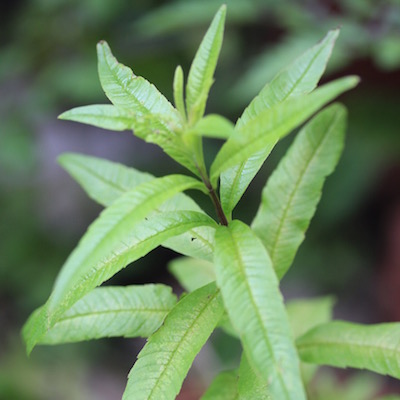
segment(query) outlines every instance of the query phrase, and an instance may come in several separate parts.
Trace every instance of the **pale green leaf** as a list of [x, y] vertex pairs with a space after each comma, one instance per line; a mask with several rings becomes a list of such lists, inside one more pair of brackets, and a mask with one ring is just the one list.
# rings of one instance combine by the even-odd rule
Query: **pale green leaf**
[[135, 135], [148, 142], [157, 144], [171, 157], [195, 174], [199, 176], [197, 165], [201, 165], [201, 160], [196, 159], [197, 153], [183, 141], [180, 134], [182, 130], [182, 119], [179, 113], [157, 89], [157, 88], [142, 77], [134, 75], [131, 69], [119, 63], [113, 55], [107, 43], [102, 40], [97, 46], [99, 76], [104, 91], [114, 105], [130, 112], [133, 116], [131, 127]]
[[207, 261], [184, 257], [173, 259], [168, 265], [168, 269], [177, 280], [183, 288], [189, 292], [191, 292], [205, 285], [215, 281], [215, 275], [213, 263]]
[[298, 356], [292, 339], [292, 335], [279, 287], [279, 283], [273, 269], [271, 261], [262, 243], [246, 224], [236, 220], [230, 223], [228, 227], [220, 226], [216, 229], [215, 240], [215, 255], [214, 259], [217, 283], [221, 290], [224, 303], [233, 326], [239, 335], [250, 364], [255, 371], [269, 386], [269, 390], [272, 398], [300, 400], [305, 398], [304, 390], [301, 382]]
[[226, 11], [226, 6], [222, 5], [216, 14], [207, 32], [202, 41], [193, 61], [189, 72], [186, 90], [186, 105], [189, 123], [193, 125], [203, 116], [209, 91], [213, 82], [213, 77], [222, 44], [224, 26]]
[[186, 120], [186, 112], [185, 108], [183, 86], [184, 88], [184, 78], [183, 71], [181, 66], [177, 66], [175, 71], [173, 83], [173, 92], [175, 105], [181, 116], [184, 121]]
[[269, 253], [278, 277], [282, 278], [292, 263], [298, 248], [302, 242], [321, 195], [322, 187], [326, 177], [332, 173], [338, 161], [343, 148], [346, 119], [346, 110], [341, 104], [334, 104], [318, 114], [301, 130], [287, 154], [282, 160], [270, 178], [262, 193], [262, 201], [256, 216], [252, 223], [252, 227], [256, 233], [262, 240]]
[[134, 116], [129, 111], [129, 110], [118, 108], [112, 105], [89, 105], [87, 106], [77, 107], [63, 113], [58, 117], [60, 119], [73, 121], [87, 124], [106, 129], [118, 131], [128, 130], [132, 130], [132, 123]]
[[219, 115], [215, 114], [210, 114], [199, 120], [197, 124], [190, 131], [191, 134], [195, 134], [200, 136], [221, 139], [227, 139], [233, 134], [234, 130], [234, 124], [227, 119]]
[[[262, 112], [284, 101], [289, 98], [309, 93], [315, 88], [326, 67], [339, 31], [335, 30], [329, 32], [321, 42], [308, 50], [282, 71], [268, 84], [265, 86], [244, 111], [237, 123], [238, 129], [255, 118]], [[221, 200], [224, 211], [229, 215], [262, 165], [276, 143], [274, 142], [268, 144], [265, 148], [253, 155], [248, 159], [229, 169], [221, 174]]]
[[76, 342], [107, 337], [148, 337], [159, 328], [168, 312], [175, 305], [177, 300], [169, 286], [148, 284], [122, 287], [99, 287], [86, 295], [65, 312], [55, 325], [51, 328], [40, 342], [42, 344], [55, 344]]
[[167, 316], [161, 328], [152, 335], [140, 353], [136, 362], [129, 374], [127, 386], [123, 396], [123, 400], [173, 400], [179, 392], [183, 381], [195, 357], [211, 334], [220, 318], [224, 308], [220, 294], [214, 283], [212, 283], [193, 292], [183, 297]]
[[222, 147], [211, 167], [211, 180], [214, 186], [215, 186], [219, 176], [222, 172], [241, 163], [264, 149], [289, 133], [297, 126], [304, 122], [321, 107], [345, 91], [354, 87], [360, 80], [356, 77], [345, 77], [324, 85], [307, 95], [292, 98], [288, 100], [262, 112], [255, 118], [242, 127], [237, 129], [234, 133]]
[[192, 211], [183, 211], [169, 212], [149, 215], [154, 209], [180, 191], [197, 187], [198, 183], [195, 179], [178, 175], [172, 175], [144, 183], [127, 192], [101, 213], [99, 218], [92, 224], [75, 249], [69, 257], [58, 275], [52, 294], [40, 314], [30, 318], [24, 330], [24, 334], [29, 352], [48, 329], [52, 327], [61, 315], [88, 292], [108, 279], [128, 264], [143, 256], [159, 245], [168, 238], [183, 233], [192, 228], [205, 225], [212, 226], [216, 223], [204, 214]]
[[268, 390], [267, 382], [260, 378], [253, 369], [250, 365], [246, 356], [243, 352], [238, 373], [239, 377], [237, 384], [238, 390], [238, 400], [271, 400]]
[[335, 302], [333, 296], [327, 296], [323, 297], [320, 297], [308, 299], [301, 299], [291, 300], [286, 303], [286, 311], [287, 311], [294, 338], [296, 338], [302, 335], [317, 325], [328, 322], [332, 319], [332, 315], [333, 307]]
[[[68, 153], [61, 155], [58, 159], [60, 163], [82, 187], [91, 198], [100, 204], [105, 206], [109, 206], [123, 194], [129, 190], [144, 182], [154, 179], [154, 176], [117, 163], [95, 157], [72, 153]], [[189, 230], [187, 233], [168, 239], [163, 245], [179, 253], [200, 259], [212, 260], [214, 229], [207, 227], [200, 227]], [[195, 211], [202, 212], [199, 206], [189, 197], [183, 193], [179, 193], [158, 207], [156, 211], [190, 210]]]
[[201, 400], [238, 400], [237, 383], [238, 378], [237, 371], [223, 371], [216, 376], [213, 380], [208, 388], [201, 398]]
[[305, 362], [344, 368], [348, 367], [371, 370], [377, 373], [384, 374], [400, 379], [400, 323], [387, 323], [372, 325], [364, 325], [341, 321], [333, 321], [316, 327], [297, 339], [296, 343], [301, 359]]

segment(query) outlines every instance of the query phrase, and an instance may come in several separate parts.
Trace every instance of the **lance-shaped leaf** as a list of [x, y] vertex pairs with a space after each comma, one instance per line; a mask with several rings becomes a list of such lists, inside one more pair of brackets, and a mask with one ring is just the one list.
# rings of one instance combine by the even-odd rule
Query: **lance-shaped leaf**
[[211, 181], [215, 187], [219, 175], [230, 168], [241, 163], [275, 142], [289, 133], [297, 126], [304, 122], [321, 107], [345, 91], [351, 89], [357, 84], [359, 79], [356, 77], [345, 77], [337, 80], [320, 87], [308, 95], [296, 97], [288, 100], [262, 112], [255, 118], [242, 127], [235, 130], [235, 132], [222, 147], [213, 163], [211, 167]]
[[272, 398], [281, 399], [306, 399], [300, 376], [299, 361], [290, 328], [276, 276], [270, 259], [262, 243], [246, 224], [236, 220], [230, 223], [228, 227], [221, 226], [217, 228], [215, 236], [215, 267], [217, 279], [217, 283], [220, 288], [228, 314], [233, 325], [239, 335], [250, 364], [263, 381], [267, 383]]
[[29, 352], [48, 329], [52, 327], [65, 311], [92, 289], [99, 285], [130, 263], [145, 255], [168, 238], [182, 233], [192, 228], [205, 225], [212, 226], [216, 223], [204, 214], [192, 211], [168, 212], [154, 215], [150, 217], [149, 213], [167, 199], [182, 190], [197, 187], [198, 182], [192, 178], [177, 175], [156, 179], [138, 186], [121, 197], [107, 209], [102, 212], [100, 216], [90, 227], [68, 259], [59, 273], [52, 293], [44, 308], [30, 318], [24, 329], [24, 334]]
[[249, 363], [244, 352], [242, 356], [239, 369], [238, 374], [239, 375], [237, 384], [238, 390], [238, 399], [241, 400], [271, 400], [268, 389], [268, 386], [266, 382], [258, 376]]
[[[129, 168], [121, 164], [95, 157], [71, 153], [66, 153], [59, 157], [59, 162], [82, 187], [93, 200], [104, 206], [109, 206], [127, 191], [132, 189], [141, 183], [149, 181], [155, 178], [151, 174], [142, 172], [133, 168]], [[208, 260], [212, 260], [214, 229], [207, 227], [201, 227], [192, 229], [181, 235], [169, 239], [162, 245], [180, 253], [193, 257]], [[179, 193], [159, 206], [156, 210], [160, 211], [187, 210], [202, 212], [201, 208], [189, 197], [183, 193]]]
[[220, 294], [214, 283], [212, 283], [193, 292], [183, 297], [167, 316], [161, 328], [152, 335], [138, 356], [138, 359], [130, 372], [126, 389], [123, 396], [123, 400], [147, 400], [174, 399], [179, 392], [183, 381], [195, 357], [211, 334], [220, 318], [224, 308]]
[[234, 126], [232, 122], [225, 118], [219, 115], [215, 114], [209, 114], [200, 120], [190, 131], [191, 134], [195, 134], [200, 136], [221, 139], [227, 139], [233, 134], [234, 130]]
[[201, 400], [238, 400], [237, 382], [238, 378], [237, 371], [223, 371], [216, 376], [201, 398]]
[[107, 43], [103, 41], [97, 44], [98, 68], [101, 84], [107, 96], [115, 106], [129, 111], [133, 116], [131, 128], [137, 136], [148, 142], [157, 144], [171, 157], [197, 175], [199, 175], [197, 164], [201, 165], [201, 160], [196, 160], [196, 152], [182, 140], [180, 133], [182, 129], [182, 119], [179, 113], [157, 89], [157, 88], [142, 77], [135, 76], [131, 69], [119, 63], [113, 55]]
[[[282, 71], [268, 84], [265, 86], [244, 111], [237, 123], [237, 128], [240, 128], [255, 118], [262, 112], [284, 101], [289, 98], [309, 93], [315, 88], [320, 78], [324, 72], [332, 51], [334, 44], [339, 32], [337, 29], [329, 32], [321, 42], [308, 50]], [[275, 142], [269, 144], [259, 152], [255, 154], [248, 159], [227, 170], [221, 174], [221, 203], [226, 214], [229, 215], [260, 168], [274, 146]]]
[[77, 107], [61, 114], [58, 118], [61, 119], [84, 123], [106, 129], [118, 131], [131, 130], [134, 117], [132, 113], [128, 110], [116, 107], [112, 105], [89, 105], [87, 106]]
[[226, 6], [222, 5], [216, 14], [207, 32], [202, 41], [193, 61], [189, 72], [186, 90], [186, 105], [189, 123], [192, 125], [198, 121], [203, 116], [210, 88], [213, 82], [213, 77], [223, 40], [223, 34], [226, 11]]
[[40, 342], [42, 344], [55, 344], [76, 342], [107, 337], [148, 337], [159, 328], [167, 314], [175, 304], [177, 300], [170, 287], [158, 284], [156, 285], [151, 284], [121, 287], [104, 287], [96, 288], [85, 296], [64, 313], [55, 325], [51, 328]]
[[341, 104], [334, 104], [321, 112], [308, 123], [297, 136], [293, 144], [270, 178], [262, 193], [262, 199], [260, 207], [252, 224], [252, 228], [261, 239], [266, 247], [271, 258], [278, 277], [282, 278], [289, 268], [302, 241], [321, 196], [322, 187], [326, 177], [331, 174], [336, 166], [343, 148], [346, 119], [346, 110]]
[[201, 260], [185, 257], [173, 259], [168, 265], [168, 269], [184, 289], [191, 292], [216, 280], [213, 263], [203, 260]]
[[387, 374], [400, 380], [400, 323], [387, 323], [372, 325], [364, 325], [341, 321], [333, 321], [316, 327], [297, 339], [296, 343], [301, 359], [305, 362], [338, 367], [343, 368], [348, 367], [366, 369], [382, 374]]
[[183, 71], [181, 66], [177, 66], [175, 71], [173, 83], [173, 92], [175, 105], [177, 109], [181, 115], [183, 121], [186, 121], [186, 113], [184, 99], [184, 92], [183, 88], [184, 84], [184, 78]]

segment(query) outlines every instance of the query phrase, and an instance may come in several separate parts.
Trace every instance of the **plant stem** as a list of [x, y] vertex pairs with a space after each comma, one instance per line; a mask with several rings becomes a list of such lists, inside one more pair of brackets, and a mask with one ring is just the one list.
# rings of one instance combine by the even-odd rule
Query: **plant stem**
[[209, 180], [207, 174], [206, 176], [198, 166], [199, 173], [200, 171], [201, 178], [204, 184], [208, 190], [210, 197], [212, 201], [221, 225], [228, 226], [228, 221], [225, 215], [221, 205], [220, 200]]

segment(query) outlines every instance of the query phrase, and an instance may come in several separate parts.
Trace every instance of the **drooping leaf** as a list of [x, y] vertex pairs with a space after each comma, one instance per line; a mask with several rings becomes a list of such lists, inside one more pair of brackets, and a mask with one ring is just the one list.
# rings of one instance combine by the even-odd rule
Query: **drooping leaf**
[[[133, 168], [129, 168], [121, 164], [102, 159], [95, 157], [72, 153], [65, 153], [58, 158], [59, 162], [82, 187], [90, 198], [102, 205], [109, 206], [123, 194], [129, 190], [144, 182], [147, 182], [155, 178], [151, 174], [142, 172]], [[212, 260], [213, 243], [214, 229], [207, 227], [200, 227], [189, 230], [187, 233], [168, 239], [163, 245], [179, 253], [194, 257], [208, 260]], [[189, 197], [183, 193], [179, 193], [155, 209], [159, 211], [188, 210], [202, 212], [199, 206]]]
[[346, 119], [346, 110], [341, 104], [334, 104], [318, 114], [301, 130], [287, 154], [282, 160], [270, 178], [262, 193], [262, 201], [252, 226], [257, 235], [261, 238], [269, 253], [278, 277], [282, 278], [289, 268], [302, 241], [320, 198], [323, 184], [327, 176], [332, 173], [338, 161], [343, 148]]
[[197, 187], [199, 183], [195, 179], [178, 175], [173, 175], [143, 183], [122, 196], [109, 207], [101, 213], [100, 217], [92, 224], [64, 265], [59, 274], [52, 293], [44, 308], [38, 313], [31, 316], [24, 329], [24, 334], [29, 352], [46, 331], [51, 328], [66, 310], [91, 290], [102, 283], [130, 263], [145, 255], [168, 238], [182, 233], [194, 227], [206, 225], [212, 226], [216, 223], [204, 214], [192, 211], [181, 211], [161, 213], [150, 216], [151, 211], [178, 192], [184, 190]]
[[216, 229], [215, 240], [215, 255], [214, 260], [218, 287], [220, 287], [225, 306], [232, 323], [239, 335], [250, 364], [255, 371], [269, 386], [269, 390], [272, 398], [281, 399], [306, 399], [300, 376], [299, 361], [290, 328], [276, 276], [269, 256], [261, 242], [248, 226], [236, 220], [230, 223], [228, 227], [220, 226]]
[[230, 168], [241, 163], [255, 154], [260, 152], [264, 149], [289, 133], [297, 126], [304, 122], [314, 113], [320, 108], [343, 92], [352, 88], [358, 83], [358, 77], [345, 77], [322, 86], [308, 95], [295, 97], [262, 112], [255, 118], [243, 126], [237, 129], [222, 147], [211, 166], [211, 180], [213, 185], [216, 186], [219, 175]]
[[227, 139], [233, 134], [234, 130], [234, 126], [232, 122], [225, 118], [219, 115], [215, 114], [210, 114], [199, 120], [200, 121], [189, 131], [195, 134], [201, 136], [220, 139]]
[[39, 343], [44, 344], [56, 344], [76, 342], [107, 337], [148, 337], [159, 328], [168, 312], [175, 305], [177, 300], [169, 286], [148, 284], [122, 287], [103, 287], [97, 288], [82, 298], [66, 311], [58, 321], [47, 333]]
[[138, 359], [130, 372], [126, 389], [123, 396], [123, 400], [162, 400], [174, 399], [180, 390], [183, 381], [195, 357], [213, 331], [223, 311], [223, 303], [216, 285], [212, 283], [193, 292], [183, 297], [167, 316], [161, 328], [152, 335], [138, 356]]
[[197, 160], [195, 151], [183, 141], [180, 134], [182, 130], [182, 120], [179, 113], [157, 89], [157, 88], [142, 77], [135, 76], [131, 69], [119, 63], [113, 55], [107, 43], [103, 41], [97, 44], [99, 78], [104, 91], [114, 105], [128, 111], [134, 115], [131, 126], [135, 135], [148, 142], [157, 144], [171, 157], [195, 174], [199, 176], [197, 164], [201, 164], [201, 160]]
[[341, 321], [334, 321], [320, 325], [312, 329], [296, 340], [296, 343], [301, 359], [305, 362], [344, 368], [348, 367], [366, 369], [382, 374], [387, 374], [400, 380], [400, 323], [387, 323], [372, 325], [364, 325]]
[[262, 379], [258, 376], [250, 365], [244, 352], [242, 356], [238, 373], [239, 377], [237, 384], [238, 390], [238, 400], [271, 400], [268, 390], [268, 386], [267, 382]]
[[168, 269], [186, 291], [191, 292], [205, 285], [215, 281], [215, 273], [213, 264], [207, 261], [185, 257], [177, 258], [171, 261], [168, 265]]
[[184, 84], [184, 78], [183, 71], [181, 66], [177, 66], [175, 71], [173, 85], [173, 89], [174, 99], [175, 105], [181, 116], [184, 122], [186, 119], [186, 113], [184, 99], [184, 94], [183, 90]]
[[[262, 112], [284, 101], [289, 98], [309, 93], [315, 88], [326, 67], [339, 31], [334, 30], [329, 32], [322, 41], [304, 53], [286, 68], [277, 75], [270, 83], [265, 86], [244, 111], [237, 123], [237, 128], [240, 128], [256, 117]], [[221, 200], [224, 211], [229, 215], [260, 168], [276, 143], [274, 142], [267, 144], [263, 149], [246, 160], [234, 166], [221, 174]]]
[[201, 400], [238, 400], [237, 381], [238, 380], [237, 371], [223, 371], [216, 376], [213, 380], [208, 388], [201, 398]]
[[202, 41], [193, 61], [189, 72], [186, 90], [186, 105], [189, 123], [193, 125], [203, 116], [210, 88], [213, 82], [213, 77], [222, 44], [224, 26], [226, 11], [226, 6], [222, 5], [216, 14], [207, 32]]
[[61, 119], [84, 123], [106, 129], [118, 131], [128, 130], [132, 129], [132, 122], [134, 117], [128, 110], [116, 107], [112, 105], [89, 105], [87, 106], [77, 107], [63, 113], [57, 118]]

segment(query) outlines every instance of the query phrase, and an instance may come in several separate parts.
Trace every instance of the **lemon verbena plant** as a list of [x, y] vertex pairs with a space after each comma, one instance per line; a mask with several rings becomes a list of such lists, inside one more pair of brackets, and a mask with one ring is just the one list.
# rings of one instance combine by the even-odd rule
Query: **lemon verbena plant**
[[[279, 73], [252, 101], [235, 124], [220, 115], [203, 115], [222, 43], [226, 9], [223, 5], [215, 16], [197, 52], [188, 74], [185, 90], [183, 70], [177, 66], [173, 82], [174, 106], [148, 81], [117, 61], [106, 42], [102, 41], [97, 44], [99, 78], [105, 93], [112, 104], [83, 106], [66, 112], [59, 117], [117, 131], [130, 130], [141, 139], [158, 145], [171, 157], [190, 171], [191, 176], [177, 174], [158, 177], [113, 162], [78, 154], [63, 154], [59, 162], [81, 185], [90, 197], [105, 207], [63, 265], [48, 301], [33, 313], [23, 328], [23, 334], [29, 354], [37, 344], [56, 344], [115, 336], [148, 338], [129, 374], [123, 399], [175, 399], [196, 355], [216, 328], [224, 329], [241, 340], [243, 352], [239, 368], [218, 374], [201, 399], [257, 399], [296, 400], [306, 399], [307, 387], [316, 365], [363, 368], [400, 378], [399, 343], [400, 325], [395, 323], [367, 326], [341, 321], [331, 321], [332, 301], [328, 298], [292, 301], [285, 304], [280, 291], [280, 281], [290, 267], [319, 201], [324, 180], [334, 170], [343, 147], [346, 123], [346, 108], [338, 103], [328, 105], [333, 99], [356, 85], [359, 79], [351, 75], [317, 87], [332, 51], [339, 30], [330, 30], [325, 37]], [[184, 256], [171, 262], [170, 270], [188, 293], [177, 300], [170, 287], [159, 284], [98, 287], [127, 265], [142, 257], [161, 244]], [[266, 183], [258, 210], [250, 226], [232, 217], [232, 212], [252, 180], [278, 141], [305, 122], [288, 151]], [[184, 191], [189, 189], [201, 191], [210, 198], [215, 207], [217, 220], [206, 214]], [[223, 139], [224, 143], [208, 169], [204, 163], [202, 137]]]

